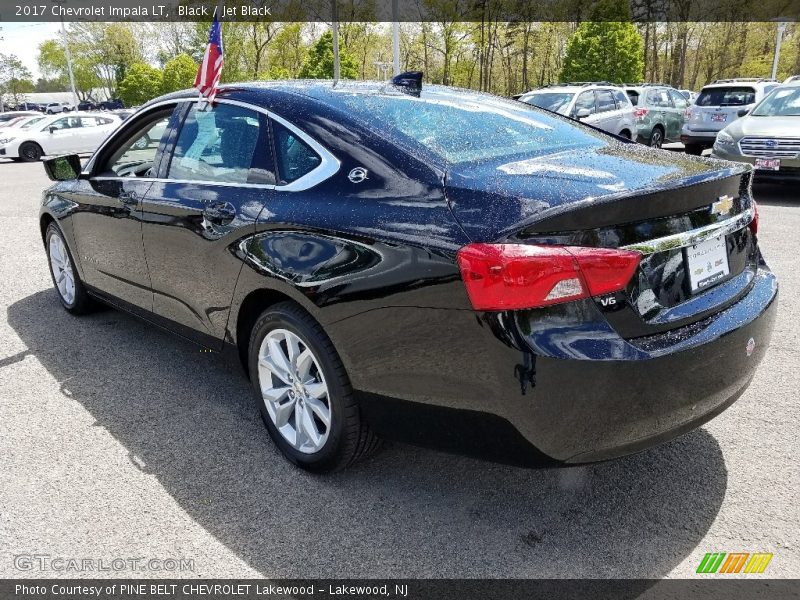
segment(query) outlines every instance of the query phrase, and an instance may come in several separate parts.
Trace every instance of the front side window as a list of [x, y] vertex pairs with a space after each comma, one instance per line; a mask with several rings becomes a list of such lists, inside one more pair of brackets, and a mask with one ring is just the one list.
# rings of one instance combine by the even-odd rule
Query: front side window
[[278, 182], [281, 186], [288, 184], [311, 172], [320, 165], [322, 161], [319, 155], [307, 144], [294, 133], [273, 119], [272, 124], [278, 170]]
[[681, 93], [674, 91], [670, 90], [669, 93], [676, 108], [681, 109], [687, 108], [688, 104], [685, 97]]
[[266, 117], [251, 109], [229, 104], [217, 104], [212, 107], [194, 103], [188, 113], [180, 131], [169, 166], [167, 175], [169, 179], [231, 183], [255, 183], [274, 184], [273, 163], [269, 142], [268, 128]]
[[596, 112], [595, 107], [595, 97], [594, 92], [588, 91], [580, 94], [577, 99], [575, 104], [574, 111], [575, 115], [582, 109], [589, 109], [589, 114], [593, 114]]
[[154, 176], [153, 170], [160, 141], [167, 128], [170, 116], [174, 108], [169, 108], [157, 112], [149, 117], [127, 136], [125, 140], [113, 153], [107, 162], [107, 167], [101, 171], [121, 177], [148, 176]]
[[647, 99], [648, 105], [652, 107], [669, 108], [673, 106], [666, 89], [656, 89], [648, 92]]
[[81, 128], [81, 117], [64, 117], [66, 118], [61, 118], [51, 123], [44, 129], [49, 129], [53, 128], [57, 130], [68, 129]]

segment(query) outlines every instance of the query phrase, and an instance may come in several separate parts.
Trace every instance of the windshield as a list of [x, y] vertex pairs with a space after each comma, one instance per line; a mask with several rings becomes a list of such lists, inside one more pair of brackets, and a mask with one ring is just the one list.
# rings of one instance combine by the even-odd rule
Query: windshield
[[544, 109], [563, 114], [567, 114], [569, 105], [575, 93], [563, 93], [549, 92], [547, 93], [537, 93], [526, 96], [520, 99], [524, 102]]
[[789, 88], [778, 88], [774, 90], [750, 113], [755, 116], [800, 116], [800, 86]]
[[500, 99], [492, 96], [437, 92], [425, 94], [420, 99], [403, 93], [394, 96], [353, 94], [343, 101], [343, 107], [351, 114], [367, 123], [385, 137], [409, 138], [450, 163], [454, 164], [531, 153], [541, 155], [570, 149], [601, 145], [608, 142], [602, 136], [559, 117], [552, 116], [522, 102]]
[[754, 88], [743, 86], [737, 86], [733, 87], [723, 87], [703, 89], [695, 103], [696, 106], [743, 106], [755, 103], [756, 92]]
[[35, 117], [21, 124], [20, 127], [22, 129], [28, 129], [32, 127], [32, 126], [45, 118], [46, 117]]

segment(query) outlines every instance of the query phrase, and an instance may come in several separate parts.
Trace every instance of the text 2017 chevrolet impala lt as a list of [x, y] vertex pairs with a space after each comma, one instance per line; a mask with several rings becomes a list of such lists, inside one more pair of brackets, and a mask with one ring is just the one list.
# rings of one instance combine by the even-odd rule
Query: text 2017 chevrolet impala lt
[[768, 345], [776, 311], [777, 282], [759, 252], [750, 166], [644, 148], [526, 104], [477, 93], [422, 85], [411, 75], [391, 84], [295, 82], [224, 85], [212, 106], [188, 90], [150, 101], [111, 135], [82, 169], [73, 155], [45, 163], [56, 183], [44, 193], [40, 226], [59, 299], [70, 313], [85, 313], [98, 300], [129, 311], [213, 349], [235, 348], [249, 373], [260, 410], [271, 437], [291, 462], [316, 472], [343, 468], [374, 449], [381, 436], [525, 465], [593, 462], [639, 451], [701, 425], [731, 405], [746, 389]]

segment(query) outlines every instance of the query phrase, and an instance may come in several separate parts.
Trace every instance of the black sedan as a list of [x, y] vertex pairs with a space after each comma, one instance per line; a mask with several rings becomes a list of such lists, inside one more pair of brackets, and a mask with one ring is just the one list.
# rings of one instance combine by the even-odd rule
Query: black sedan
[[211, 349], [236, 352], [254, 385], [255, 398], [271, 437], [290, 461], [315, 472], [344, 468], [375, 448], [383, 437], [525, 465], [587, 463], [636, 452], [701, 425], [733, 403], [747, 387], [768, 346], [776, 312], [777, 282], [759, 252], [751, 167], [645, 148], [524, 104], [487, 95], [421, 84], [413, 74], [391, 83], [278, 82], [228, 85], [210, 106], [190, 90], [152, 100], [122, 124], [82, 168], [74, 155], [44, 163], [56, 183], [44, 193], [40, 225], [60, 303], [73, 314], [86, 313], [99, 301], [127, 310]]

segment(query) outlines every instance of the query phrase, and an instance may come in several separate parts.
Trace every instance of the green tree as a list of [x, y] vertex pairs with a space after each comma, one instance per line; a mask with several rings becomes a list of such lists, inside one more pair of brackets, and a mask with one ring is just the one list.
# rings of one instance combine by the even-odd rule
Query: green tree
[[[331, 32], [327, 31], [310, 47], [308, 54], [299, 74], [299, 78], [316, 79], [330, 79], [334, 77], [333, 37]], [[356, 63], [341, 43], [339, 50], [340, 66], [340, 78], [345, 79], [355, 79], [358, 75], [358, 68]]]
[[127, 73], [125, 77], [119, 84], [117, 88], [118, 95], [127, 106], [134, 106], [142, 104], [155, 97], [160, 95], [162, 87], [162, 72], [158, 69], [151, 66], [145, 63], [133, 63], [127, 69]]
[[18, 104], [24, 100], [23, 95], [34, 91], [34, 86], [31, 80], [31, 72], [24, 65], [16, 55], [8, 55], [0, 54], [0, 101], [4, 102], [8, 102], [14, 105]]
[[198, 71], [198, 66], [191, 57], [186, 54], [180, 54], [165, 64], [163, 69], [162, 88], [162, 93], [167, 93], [192, 87]]
[[[60, 86], [58, 91], [69, 91], [69, 83], [66, 57], [63, 42], [53, 39], [40, 43], [39, 48], [38, 63], [41, 71], [55, 81]], [[81, 100], [86, 99], [91, 93], [93, 89], [100, 86], [101, 82], [98, 76], [93, 63], [83, 52], [73, 55], [72, 65], [77, 95]], [[40, 91], [55, 91], [57, 90], [41, 89]]]
[[596, 5], [591, 16], [591, 20], [581, 23], [568, 43], [563, 67], [561, 73], [561, 81], [607, 81], [619, 83], [640, 81], [643, 77], [644, 61], [644, 45], [643, 40], [635, 25], [631, 21], [630, 8], [627, 0], [600, 0]]

